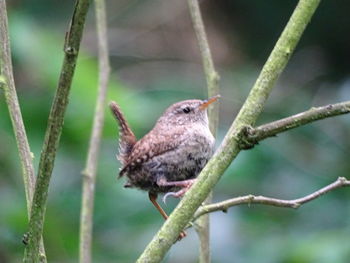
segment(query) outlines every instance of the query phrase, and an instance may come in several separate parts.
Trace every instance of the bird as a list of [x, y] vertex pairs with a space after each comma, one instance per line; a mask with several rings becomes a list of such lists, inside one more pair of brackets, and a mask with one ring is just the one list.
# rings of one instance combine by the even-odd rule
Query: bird
[[[168, 107], [158, 120], [152, 130], [147, 133], [143, 138], [137, 140], [118, 104], [114, 101], [110, 102], [109, 106], [119, 125], [119, 153], [117, 157], [121, 164], [118, 178], [125, 177], [127, 180], [124, 187], [129, 188], [137, 188], [148, 192], [149, 198], [152, 203], [166, 221], [168, 216], [157, 201], [158, 194], [164, 194], [163, 201], [165, 202], [168, 196], [178, 197], [182, 197], [193, 184], [196, 178], [213, 154], [215, 140], [209, 128], [207, 109], [209, 105], [218, 100], [220, 96], [218, 95], [205, 100], [196, 99], [180, 101]], [[183, 231], [180, 235], [179, 240], [187, 234]]]

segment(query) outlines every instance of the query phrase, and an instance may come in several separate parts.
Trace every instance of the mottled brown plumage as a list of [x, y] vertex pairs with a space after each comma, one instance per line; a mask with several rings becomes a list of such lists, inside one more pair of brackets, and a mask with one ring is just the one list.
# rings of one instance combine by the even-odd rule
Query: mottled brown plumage
[[119, 154], [117, 157], [123, 166], [125, 166], [130, 155], [132, 151], [133, 147], [136, 142], [136, 138], [123, 115], [120, 108], [119, 107], [116, 103], [112, 102], [110, 105], [112, 111], [116, 117], [118, 121], [120, 129], [119, 140]]
[[214, 138], [209, 129], [208, 119], [206, 109], [209, 104], [217, 100], [218, 95], [208, 100], [187, 100], [176, 103], [169, 107], [158, 120], [153, 129], [141, 139], [137, 141], [122, 113], [118, 105], [114, 102], [110, 102], [111, 109], [119, 123], [120, 128], [119, 147], [119, 153], [118, 158], [122, 165], [119, 175], [127, 177], [127, 182], [124, 187], [133, 187], [148, 191], [152, 202], [166, 219], [167, 216], [155, 201], [158, 193], [168, 193], [165, 197], [169, 195], [177, 197], [182, 196], [192, 184], [194, 180], [213, 154]]

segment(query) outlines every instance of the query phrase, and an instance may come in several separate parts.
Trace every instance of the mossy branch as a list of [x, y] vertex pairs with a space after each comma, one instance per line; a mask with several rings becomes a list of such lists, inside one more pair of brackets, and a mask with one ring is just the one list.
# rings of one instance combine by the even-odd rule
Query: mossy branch
[[57, 89], [48, 120], [48, 126], [45, 134], [45, 138], [40, 158], [38, 172], [33, 199], [32, 207], [29, 224], [29, 230], [27, 234], [28, 239], [28, 243], [25, 249], [24, 258], [24, 262], [34, 263], [39, 262], [39, 243], [43, 230], [44, 221], [48, 191], [51, 176], [62, 129], [64, 117], [68, 102], [68, 97], [75, 69], [86, 16], [89, 5], [89, 0], [77, 0], [74, 11], [69, 30], [66, 35], [64, 50], [65, 54]]
[[290, 19], [275, 46], [243, 106], [224, 139], [221, 145], [212, 158], [200, 174], [196, 183], [190, 189], [167, 220], [165, 222], [163, 226], [148, 245], [137, 261], [138, 263], [151, 262], [160, 262], [164, 257], [166, 253], [177, 239], [179, 234], [189, 222], [195, 212], [211, 191], [227, 168], [235, 158], [240, 151], [238, 136], [243, 126], [254, 125], [273, 87], [275, 82], [283, 70], [295, 48], [301, 36], [321, 0], [300, 0]]
[[90, 263], [92, 254], [91, 249], [92, 237], [93, 219], [94, 199], [96, 175], [98, 160], [99, 150], [104, 119], [104, 107], [106, 98], [110, 69], [109, 63], [108, 48], [105, 0], [95, 0], [95, 5], [96, 23], [98, 39], [99, 63], [99, 86], [95, 110], [92, 132], [89, 145], [88, 154], [86, 162], [86, 166], [83, 172], [83, 185], [81, 214], [80, 225], [80, 263]]
[[[208, 94], [208, 98], [219, 94], [219, 75], [216, 71], [214, 65], [209, 44], [206, 33], [200, 9], [198, 0], [188, 0], [188, 5], [194, 29], [201, 54], [203, 67], [206, 78]], [[200, 243], [199, 258], [199, 263], [210, 263], [210, 237], [209, 233], [210, 229], [210, 225], [209, 216], [204, 216], [195, 222], [195, 228], [199, 238]], [[210, 129], [213, 135], [216, 136], [218, 127], [219, 113], [219, 103], [209, 106], [209, 121]], [[205, 202], [207, 204], [211, 203], [212, 194], [209, 194]]]
[[320, 189], [315, 192], [301, 198], [290, 200], [286, 200], [273, 198], [262, 196], [249, 195], [243, 196], [238, 197], [215, 203], [208, 205], [203, 206], [198, 209], [194, 216], [194, 220], [208, 213], [211, 213], [217, 211], [221, 211], [226, 212], [231, 207], [240, 205], [245, 204], [251, 205], [252, 204], [257, 204], [273, 206], [277, 207], [292, 208], [297, 209], [302, 205], [315, 199], [329, 192], [342, 187], [350, 187], [350, 181], [343, 177], [339, 177], [336, 181]]
[[249, 149], [251, 148], [260, 141], [266, 139], [266, 138], [275, 136], [280, 133], [308, 124], [315, 121], [344, 114], [350, 113], [350, 100], [345, 102], [337, 103], [319, 107], [314, 107], [304, 112], [299, 113], [295, 115], [285, 118], [253, 128], [248, 126], [242, 130], [241, 147], [243, 149]]

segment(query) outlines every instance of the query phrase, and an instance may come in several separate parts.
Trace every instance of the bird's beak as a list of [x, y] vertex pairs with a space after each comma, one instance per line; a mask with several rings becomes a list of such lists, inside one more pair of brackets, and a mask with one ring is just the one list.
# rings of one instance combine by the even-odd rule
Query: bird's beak
[[203, 101], [203, 102], [199, 107], [200, 110], [204, 110], [205, 109], [212, 103], [216, 101], [220, 98], [220, 95], [215, 95], [217, 96], [214, 96], [208, 99]]

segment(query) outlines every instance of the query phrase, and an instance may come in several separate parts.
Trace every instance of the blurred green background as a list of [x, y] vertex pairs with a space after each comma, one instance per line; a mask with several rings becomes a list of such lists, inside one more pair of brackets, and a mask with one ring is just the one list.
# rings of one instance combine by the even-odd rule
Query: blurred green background
[[[139, 139], [150, 129], [166, 107], [179, 100], [206, 97], [206, 86], [198, 49], [185, 1], [139, 0], [107, 1], [110, 56], [112, 70], [108, 100], [117, 100]], [[350, 262], [350, 189], [339, 189], [295, 210], [254, 205], [233, 208], [226, 214], [218, 212], [211, 215], [211, 237], [213, 262], [306, 263]], [[252, 150], [242, 152], [226, 172], [214, 191], [214, 201], [247, 194], [255, 194], [287, 199], [298, 198], [330, 183], [340, 176], [350, 176], [350, 116], [342, 116], [311, 124], [262, 142]], [[219, 144], [251, 88], [261, 68], [297, 2], [290, 0], [280, 1], [204, 0], [201, 6], [216, 66], [221, 76], [220, 124], [217, 144]], [[97, 57], [94, 13], [91, 7], [85, 31], [60, 145], [50, 186], [44, 233], [45, 245], [49, 262], [77, 262], [82, 172], [84, 168], [97, 90]], [[265, 123], [318, 106], [350, 99], [350, 35], [349, 0], [322, 2], [271, 96], [259, 121]], [[37, 167], [48, 115], [63, 58], [63, 43], [73, 6], [73, 1], [27, 1], [7, 0], [16, 85], [26, 128]], [[93, 262], [134, 262], [163, 222], [144, 192], [122, 188], [123, 180], [116, 180], [119, 164], [114, 157], [117, 152], [117, 126], [107, 107], [97, 180], [94, 221]], [[3, 94], [0, 90], [0, 262], [21, 262], [24, 247], [20, 240], [27, 229], [26, 205], [18, 154]], [[175, 245], [167, 255], [164, 262], [197, 262], [197, 235], [190, 229], [188, 237]], [[166, 209], [169, 213], [179, 201], [171, 199]]]

